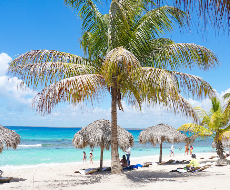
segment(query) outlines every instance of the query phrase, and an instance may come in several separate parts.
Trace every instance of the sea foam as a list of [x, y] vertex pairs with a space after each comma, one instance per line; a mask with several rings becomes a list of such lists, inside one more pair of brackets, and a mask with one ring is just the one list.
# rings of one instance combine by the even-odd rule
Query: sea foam
[[43, 145], [41, 144], [37, 144], [33, 145], [18, 145], [18, 147], [41, 147]]

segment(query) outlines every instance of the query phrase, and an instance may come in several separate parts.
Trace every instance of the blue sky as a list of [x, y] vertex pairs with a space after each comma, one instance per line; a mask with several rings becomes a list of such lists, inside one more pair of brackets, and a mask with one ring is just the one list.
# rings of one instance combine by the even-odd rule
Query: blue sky
[[[61, 104], [57, 107], [53, 109], [52, 114], [43, 117], [38, 114], [31, 107], [31, 101], [33, 97], [39, 91], [34, 91], [30, 89], [22, 90], [17, 88], [18, 79], [14, 78], [8, 79], [5, 73], [9, 62], [20, 54], [22, 54], [30, 50], [42, 49], [57, 50], [83, 56], [83, 52], [80, 48], [78, 40], [81, 35], [81, 21], [77, 16], [76, 12], [64, 5], [64, 0], [35, 0], [31, 1], [25, 0], [2, 0], [0, 3], [0, 124], [4, 126], [38, 126], [61, 127], [84, 127], [95, 120], [104, 118], [110, 120], [110, 97], [106, 96], [102, 104], [82, 110], [80, 105], [75, 107], [68, 104]], [[216, 90], [220, 97], [226, 92], [230, 92], [229, 75], [230, 47], [230, 43], [228, 35], [217, 35], [209, 25], [204, 39], [201, 34], [197, 34], [197, 26], [192, 26], [190, 31], [187, 30], [181, 33], [179, 29], [175, 27], [175, 31], [167, 35], [176, 42], [196, 43], [210, 49], [216, 53], [220, 61], [220, 66], [209, 71], [191, 70], [182, 70], [184, 72], [199, 76], [211, 84], [212, 87]], [[177, 128], [184, 123], [190, 122], [193, 120], [180, 115], [176, 115], [164, 109], [150, 108], [143, 104], [142, 112], [129, 106], [124, 101], [124, 112], [118, 111], [118, 123], [121, 127], [128, 128], [144, 128], [161, 123], [167, 123]], [[210, 100], [206, 99], [202, 101], [196, 100], [188, 99], [193, 106], [202, 106], [207, 112], [210, 107]], [[100, 9], [104, 14], [107, 10], [106, 6]]]

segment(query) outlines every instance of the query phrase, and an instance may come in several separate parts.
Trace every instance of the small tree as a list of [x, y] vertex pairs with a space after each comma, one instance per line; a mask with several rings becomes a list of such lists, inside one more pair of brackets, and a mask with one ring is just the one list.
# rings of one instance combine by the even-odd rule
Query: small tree
[[188, 123], [181, 126], [178, 130], [183, 131], [188, 131], [199, 137], [204, 138], [210, 136], [208, 137], [213, 137], [214, 141], [216, 145], [217, 153], [222, 160], [224, 158], [223, 151], [222, 141], [223, 135], [225, 132], [230, 130], [229, 120], [229, 116], [227, 111], [226, 113], [226, 107], [224, 111], [219, 100], [219, 99], [215, 97], [211, 98], [212, 105], [211, 109], [209, 113], [206, 113], [203, 109], [199, 107], [195, 107], [194, 109], [195, 109], [198, 115], [202, 120], [201, 124], [200, 125], [192, 123]]

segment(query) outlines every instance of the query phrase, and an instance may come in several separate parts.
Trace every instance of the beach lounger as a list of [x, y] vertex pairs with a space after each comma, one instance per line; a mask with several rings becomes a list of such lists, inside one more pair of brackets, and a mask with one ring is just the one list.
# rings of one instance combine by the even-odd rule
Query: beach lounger
[[141, 167], [150, 167], [148, 166], [153, 164], [145, 164]]
[[94, 169], [90, 168], [88, 169], [84, 169], [77, 171], [73, 172], [75, 173], [86, 174], [91, 174], [95, 172], [99, 171], [99, 169]]
[[182, 160], [183, 161], [179, 160], [168, 160], [170, 161], [160, 163], [157, 165], [167, 164], [171, 165], [176, 164], [174, 165], [179, 164], [188, 164], [189, 162], [190, 161]]
[[101, 170], [103, 171], [111, 171], [111, 167], [106, 167]]
[[204, 171], [206, 169], [211, 167], [211, 165], [205, 165], [205, 166], [193, 168], [192, 170], [189, 170], [189, 172], [197, 172]]
[[199, 170], [200, 169], [202, 168], [200, 167], [196, 167], [190, 170], [187, 171], [189, 172], [194, 172]]
[[9, 183], [10, 181], [13, 177], [0, 177], [0, 183]]
[[144, 165], [147, 164], [152, 165], [153, 162], [145, 162]]
[[161, 163], [157, 164], [160, 165], [167, 163], [165, 162], [163, 162]]
[[219, 163], [221, 164], [217, 164], [214, 166], [227, 166], [227, 164], [223, 163]]
[[98, 171], [97, 169], [95, 170], [91, 170], [88, 172], [84, 174], [92, 174]]

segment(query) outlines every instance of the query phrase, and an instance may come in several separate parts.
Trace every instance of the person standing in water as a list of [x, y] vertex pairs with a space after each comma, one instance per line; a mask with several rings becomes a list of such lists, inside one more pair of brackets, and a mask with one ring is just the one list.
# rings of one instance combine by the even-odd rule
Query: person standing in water
[[93, 161], [94, 157], [91, 151], [90, 153], [90, 163], [94, 164], [93, 163]]
[[171, 152], [170, 157], [171, 157], [172, 153], [174, 158], [174, 151], [173, 150], [174, 148], [172, 144], [170, 151]]
[[83, 165], [85, 160], [86, 164], [87, 163], [86, 159], [87, 157], [85, 151], [83, 151]]
[[185, 146], [185, 154], [184, 154], [185, 156], [187, 152], [187, 156], [189, 152], [189, 148], [187, 144]]
[[193, 148], [191, 144], [190, 149], [190, 155], [192, 155]]

